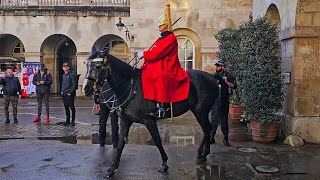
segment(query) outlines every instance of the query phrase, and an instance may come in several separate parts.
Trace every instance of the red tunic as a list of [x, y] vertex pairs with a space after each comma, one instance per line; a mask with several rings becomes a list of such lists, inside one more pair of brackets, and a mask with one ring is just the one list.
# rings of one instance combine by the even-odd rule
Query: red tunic
[[190, 84], [190, 80], [187, 72], [182, 69], [178, 57], [178, 43], [176, 37], [172, 32], [170, 34], [160, 39], [154, 44], [150, 50], [144, 52], [144, 56], [145, 64], [141, 67], [142, 71], [142, 83], [144, 98], [150, 100], [154, 100], [158, 102], [163, 102], [165, 103], [182, 101], [188, 98]]

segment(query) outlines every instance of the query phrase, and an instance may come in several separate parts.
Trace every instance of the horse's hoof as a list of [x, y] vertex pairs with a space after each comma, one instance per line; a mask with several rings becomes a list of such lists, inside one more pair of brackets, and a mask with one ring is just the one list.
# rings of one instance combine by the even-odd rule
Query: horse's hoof
[[158, 171], [158, 172], [163, 173], [167, 172], [169, 168], [167, 165], [162, 165]]
[[108, 171], [104, 173], [103, 178], [110, 178], [115, 174], [114, 171]]

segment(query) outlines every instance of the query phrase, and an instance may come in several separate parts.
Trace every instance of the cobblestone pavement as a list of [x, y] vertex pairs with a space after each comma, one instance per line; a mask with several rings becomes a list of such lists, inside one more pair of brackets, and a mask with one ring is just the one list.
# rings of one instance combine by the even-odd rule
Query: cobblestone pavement
[[[24, 99], [20, 100], [18, 108], [18, 124], [12, 124], [14, 123], [6, 124], [4, 123], [5, 119], [3, 109], [3, 107], [0, 107], [0, 139], [15, 139], [20, 138], [29, 139], [36, 138], [49, 139], [55, 137], [59, 138], [72, 136], [83, 137], [93, 136], [98, 133], [98, 116], [93, 114], [97, 113], [97, 111], [93, 109], [93, 101], [90, 99], [76, 99], [76, 126], [63, 126], [58, 124], [65, 121], [64, 109], [60, 97], [53, 97], [50, 102], [50, 111], [51, 123], [46, 123], [43, 119], [41, 123], [32, 123], [33, 119], [37, 116], [37, 104], [36, 99], [32, 98]], [[172, 132], [178, 136], [188, 134], [198, 134], [197, 141], [200, 141], [201, 134], [202, 132], [200, 128], [192, 114], [189, 112], [183, 116], [174, 119], [174, 123], [169, 119], [159, 121], [159, 130], [163, 137], [168, 131]], [[139, 124], [134, 124], [131, 129], [131, 134], [136, 137], [134, 143], [142, 143], [141, 139], [143, 135], [143, 141], [147, 138], [151, 138], [145, 127]], [[110, 131], [110, 121], [109, 119], [107, 126], [108, 133]], [[0, 99], [0, 103], [1, 105], [4, 99]], [[45, 115], [41, 117], [44, 119]], [[194, 137], [192, 141], [195, 141]], [[178, 134], [174, 132], [179, 132]], [[11, 118], [12, 114], [10, 114]], [[43, 111], [44, 113], [44, 106]]]
[[[303, 147], [295, 148], [285, 145], [280, 142], [265, 145], [253, 142], [247, 136], [246, 129], [230, 126], [231, 147], [222, 146], [222, 136], [219, 130], [216, 139], [216, 144], [211, 145], [211, 153], [206, 164], [199, 165], [195, 163], [197, 148], [202, 136], [202, 131], [192, 114], [189, 112], [173, 121], [167, 119], [158, 121], [158, 128], [169, 159], [169, 173], [165, 174], [156, 173], [161, 161], [159, 152], [152, 142], [151, 137], [146, 128], [139, 124], [134, 124], [129, 133], [128, 144], [125, 148], [119, 168], [116, 172], [114, 179], [179, 179], [183, 180], [194, 179], [295, 179], [320, 179], [320, 145], [307, 144]], [[0, 106], [0, 179], [69, 179], [101, 179], [103, 173], [110, 164], [112, 153], [109, 120], [107, 130], [107, 146], [103, 148], [93, 144], [97, 143], [98, 117], [92, 114], [92, 100], [76, 100], [77, 112], [76, 126], [64, 126], [56, 124], [64, 120], [64, 110], [58, 97], [51, 100], [51, 123], [31, 123], [37, 114], [36, 99], [21, 99], [19, 107], [18, 124], [4, 124], [4, 117], [3, 110]], [[275, 173], [264, 173], [257, 171], [256, 166], [265, 165], [277, 167], [279, 171]], [[255, 148], [256, 152], [247, 153], [239, 151], [240, 147], [249, 148]], [[237, 139], [247, 140], [243, 142], [237, 141]]]

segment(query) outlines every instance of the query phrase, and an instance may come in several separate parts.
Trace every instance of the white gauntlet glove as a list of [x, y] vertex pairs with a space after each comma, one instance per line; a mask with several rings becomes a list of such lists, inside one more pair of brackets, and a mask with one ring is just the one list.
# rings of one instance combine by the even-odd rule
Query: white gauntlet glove
[[140, 50], [136, 52], [137, 55], [139, 59], [142, 59], [144, 55], [144, 51]]

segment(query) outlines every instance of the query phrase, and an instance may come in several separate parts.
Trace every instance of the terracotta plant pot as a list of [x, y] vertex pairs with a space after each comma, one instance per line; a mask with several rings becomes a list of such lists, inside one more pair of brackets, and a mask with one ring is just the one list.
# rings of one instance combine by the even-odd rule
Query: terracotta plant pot
[[245, 123], [241, 121], [240, 122], [241, 116], [243, 114], [244, 110], [245, 110], [243, 106], [233, 105], [231, 104], [229, 107], [229, 121], [234, 124]]
[[253, 140], [258, 142], [265, 143], [269, 143], [275, 141], [277, 137], [278, 133], [278, 127], [275, 123], [271, 123], [267, 129], [266, 135], [263, 137], [260, 136], [260, 131], [261, 127], [260, 122], [256, 121], [257, 120], [252, 120], [251, 122], [250, 120], [250, 125], [252, 132], [252, 136]]

